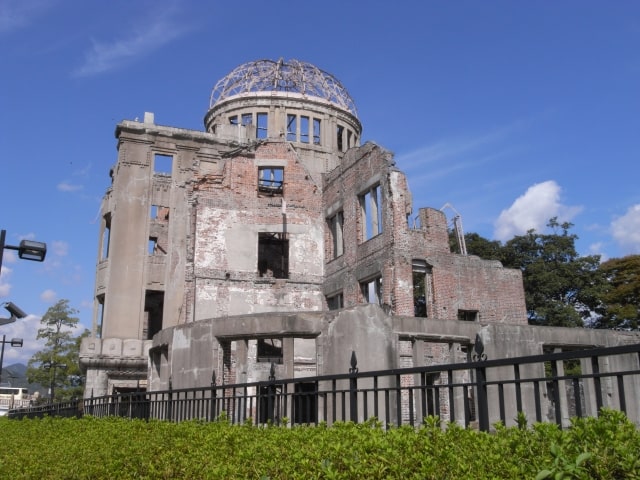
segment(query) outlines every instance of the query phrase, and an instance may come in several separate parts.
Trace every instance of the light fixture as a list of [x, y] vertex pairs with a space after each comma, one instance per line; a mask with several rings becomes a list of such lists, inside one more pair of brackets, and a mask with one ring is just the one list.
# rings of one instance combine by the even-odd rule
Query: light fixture
[[0, 325], [4, 325], [9, 324], [14, 322], [18, 319], [24, 318], [28, 315], [25, 312], [12, 302], [6, 302], [1, 305], [12, 315], [8, 318], [0, 318]]

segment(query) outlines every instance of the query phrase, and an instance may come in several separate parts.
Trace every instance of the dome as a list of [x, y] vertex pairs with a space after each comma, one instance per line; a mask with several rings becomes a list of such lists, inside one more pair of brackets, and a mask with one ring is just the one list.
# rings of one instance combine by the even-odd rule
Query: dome
[[242, 64], [216, 83], [212, 91], [210, 101], [210, 108], [234, 96], [258, 92], [272, 92], [295, 93], [307, 97], [315, 97], [330, 102], [342, 109], [346, 110], [357, 118], [355, 103], [342, 84], [332, 75], [311, 64], [292, 59], [286, 62], [282, 59], [277, 61], [263, 59]]

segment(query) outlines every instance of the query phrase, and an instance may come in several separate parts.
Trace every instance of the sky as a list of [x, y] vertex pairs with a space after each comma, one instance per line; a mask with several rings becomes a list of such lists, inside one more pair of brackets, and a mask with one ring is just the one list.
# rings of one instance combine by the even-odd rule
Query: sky
[[155, 123], [202, 131], [212, 86], [238, 65], [260, 59], [295, 59], [311, 63], [336, 76], [354, 99], [363, 128], [362, 140], [375, 142], [394, 153], [397, 166], [408, 175], [416, 215], [420, 207], [444, 208], [449, 215], [460, 214], [464, 230], [503, 242], [532, 228], [543, 233], [550, 218], [571, 222], [580, 255], [600, 254], [603, 260], [640, 252], [640, 2], [572, 0], [537, 2], [499, 1], [384, 1], [326, 0], [322, 2], [183, 0], [1, 0], [0, 5], [0, 228], [7, 231], [7, 244], [16, 245], [24, 238], [48, 243], [47, 258], [42, 263], [19, 260], [13, 250], [5, 250], [0, 281], [0, 302], [12, 301], [30, 315], [0, 329], [2, 335], [24, 338], [23, 349], [6, 346], [4, 366], [26, 361], [42, 346], [35, 338], [42, 315], [57, 301], [65, 298], [77, 312], [80, 330], [91, 326], [98, 245], [100, 201], [110, 183], [109, 170], [117, 160], [115, 125], [125, 119], [142, 118], [146, 111], [155, 113]]

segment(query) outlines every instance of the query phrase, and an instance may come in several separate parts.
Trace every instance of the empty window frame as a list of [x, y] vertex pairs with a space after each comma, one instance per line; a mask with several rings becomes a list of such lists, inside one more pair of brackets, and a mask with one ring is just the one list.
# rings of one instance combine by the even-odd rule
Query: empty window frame
[[154, 173], [163, 174], [171, 174], [173, 166], [173, 156], [169, 155], [159, 154], [154, 154]]
[[282, 338], [268, 338], [266, 339], [258, 339], [257, 344], [257, 362], [281, 364], [283, 363], [283, 355]]
[[296, 142], [297, 140], [297, 116], [293, 114], [287, 114], [286, 135], [286, 140]]
[[380, 184], [372, 187], [366, 192], [359, 197], [360, 208], [361, 212], [361, 241], [365, 241], [382, 233], [382, 197]]
[[288, 277], [288, 265], [289, 243], [285, 233], [268, 233], [259, 233], [258, 240], [258, 272], [261, 277], [270, 277], [283, 279]]
[[336, 134], [337, 148], [340, 152], [344, 151], [344, 138], [343, 140], [344, 133], [344, 128], [342, 125], [338, 125], [337, 128]]
[[272, 167], [266, 166], [258, 168], [258, 193], [267, 194], [272, 196], [277, 195], [283, 195], [284, 175], [284, 167]]
[[300, 116], [300, 130], [299, 141], [303, 143], [309, 143], [309, 138], [310, 118], [307, 116]]
[[316, 145], [320, 145], [321, 143], [321, 120], [316, 118], [313, 118], [313, 144]]
[[156, 205], [152, 205], [150, 211], [150, 219], [154, 221], [164, 223], [169, 220], [169, 213], [170, 209], [165, 206]]
[[105, 299], [105, 295], [101, 294], [96, 297], [97, 304], [96, 321], [96, 338], [102, 338], [102, 333], [104, 317]]
[[229, 123], [232, 125], [237, 125], [239, 124], [238, 120], [238, 116], [236, 115], [229, 117]]
[[244, 126], [253, 124], [253, 117], [251, 113], [245, 113], [241, 115], [241, 124]]
[[103, 229], [101, 251], [101, 257], [100, 255], [101, 260], [106, 260], [109, 255], [110, 238], [111, 222], [111, 214], [109, 213], [103, 217]]
[[143, 328], [143, 339], [151, 340], [155, 334], [162, 330], [162, 325], [164, 302], [164, 291], [146, 290], [145, 293], [144, 321]]
[[344, 303], [343, 294], [342, 292], [329, 296], [326, 297], [327, 305], [328, 309], [331, 310], [335, 310], [340, 309], [344, 307]]
[[378, 276], [371, 279], [361, 282], [360, 281], [360, 286], [362, 298], [365, 303], [370, 303], [382, 305], [382, 276]]
[[336, 258], [344, 254], [344, 240], [343, 236], [344, 216], [342, 210], [330, 218], [328, 220], [331, 238], [331, 258]]
[[264, 112], [257, 112], [257, 129], [256, 134], [257, 138], [261, 139], [268, 138], [268, 113]]
[[478, 321], [478, 311], [476, 310], [458, 310], [457, 317], [458, 321], [464, 321], [473, 322]]

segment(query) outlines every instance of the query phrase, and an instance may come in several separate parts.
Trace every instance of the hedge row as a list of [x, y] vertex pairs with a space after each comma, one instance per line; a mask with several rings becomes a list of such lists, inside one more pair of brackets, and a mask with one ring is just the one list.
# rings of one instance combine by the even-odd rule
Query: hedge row
[[314, 479], [360, 478], [373, 479], [450, 479], [529, 478], [640, 479], [640, 432], [622, 413], [604, 410], [598, 418], [575, 419], [570, 429], [562, 430], [551, 424], [526, 425], [526, 419], [519, 419], [520, 426], [507, 428], [499, 425], [489, 434], [452, 425], [442, 428], [436, 418], [427, 418], [420, 428], [401, 427], [385, 430], [375, 419], [363, 424], [341, 423], [330, 426], [258, 427], [250, 425], [234, 426], [223, 420], [211, 423], [191, 422], [175, 423], [107, 418], [16, 420], [0, 419], [2, 446], [0, 450], [0, 471], [3, 479], [176, 479]]

